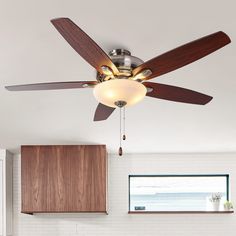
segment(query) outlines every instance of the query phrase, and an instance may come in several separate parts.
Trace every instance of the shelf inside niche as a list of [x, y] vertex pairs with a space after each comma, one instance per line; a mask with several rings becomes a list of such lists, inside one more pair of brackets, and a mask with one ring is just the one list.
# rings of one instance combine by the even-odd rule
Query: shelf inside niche
[[228, 211], [129, 211], [128, 214], [231, 214], [235, 212], [232, 210]]

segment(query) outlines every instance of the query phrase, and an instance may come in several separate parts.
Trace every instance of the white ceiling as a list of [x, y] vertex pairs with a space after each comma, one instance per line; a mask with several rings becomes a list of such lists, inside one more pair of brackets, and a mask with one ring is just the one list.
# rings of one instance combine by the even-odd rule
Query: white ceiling
[[232, 43], [211, 55], [192, 64], [153, 80], [159, 82], [188, 88], [208, 94], [214, 97], [211, 103], [205, 106], [183, 104], [148, 98], [137, 105], [127, 109], [127, 140], [124, 144], [124, 151], [138, 153], [151, 152], [236, 152], [236, 146], [236, 46], [235, 42], [236, 36], [236, 0], [221, 1], [213, 0], [198, 1], [194, 0], [176, 1], [164, 0], [129, 1], [125, 0], [116, 1], [106, 0], [93, 1], [43, 0], [38, 1], [26, 0], [19, 1], [7, 0], [0, 0], [0, 147], [17, 151], [21, 144], [75, 144], [79, 143], [92, 144], [106, 143], [110, 152], [117, 152], [119, 144], [119, 113], [115, 112], [107, 121], [94, 123], [93, 116], [97, 103], [94, 98], [91, 89], [59, 91], [9, 92], [4, 89], [4, 85], [60, 81], [94, 80], [96, 71], [88, 64], [71, 48], [50, 23], [50, 19], [63, 16], [69, 17], [86, 32], [107, 52], [114, 48], [125, 48], [130, 50], [134, 55], [146, 60], [190, 41], [220, 30], [224, 31], [231, 37]]

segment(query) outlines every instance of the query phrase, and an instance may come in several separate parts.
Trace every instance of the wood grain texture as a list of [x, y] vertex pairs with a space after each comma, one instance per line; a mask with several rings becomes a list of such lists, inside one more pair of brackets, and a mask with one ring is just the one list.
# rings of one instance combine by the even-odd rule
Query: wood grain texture
[[212, 100], [212, 97], [195, 91], [179, 87], [168, 85], [157, 83], [149, 82], [145, 82], [143, 83], [146, 87], [154, 89], [152, 91], [147, 93], [146, 96], [172, 101], [186, 103], [201, 105], [205, 105], [206, 104]]
[[96, 109], [94, 116], [94, 121], [99, 121], [106, 120], [113, 112], [116, 108], [110, 107], [103, 104], [99, 103]]
[[84, 85], [96, 85], [97, 83], [97, 81], [73, 81], [69, 82], [57, 82], [47, 83], [29, 84], [19, 85], [5, 86], [6, 89], [10, 91], [25, 91], [42, 90], [54, 90], [67, 89], [71, 89], [84, 88]]
[[57, 145], [55, 146], [22, 146], [21, 150], [22, 182], [22, 212], [26, 213], [47, 212], [106, 212], [106, 178], [107, 164], [106, 147], [103, 145], [84, 145], [80, 146], [74, 145]]
[[145, 79], [147, 80], [159, 76], [177, 69], [182, 67], [204, 57], [230, 43], [231, 41], [229, 37], [225, 33], [220, 31], [191, 42], [174, 49], [152, 59], [142, 64], [133, 70], [134, 76], [144, 69], [150, 69], [153, 73]]
[[104, 211], [106, 208], [106, 164], [105, 149], [98, 148], [97, 146], [80, 146], [79, 149], [74, 148], [70, 156], [70, 176], [71, 184], [74, 188], [70, 188], [69, 211], [74, 211], [74, 210], [83, 212], [96, 211], [94, 212]]
[[105, 65], [112, 69], [112, 71], [116, 74], [120, 73], [119, 72], [117, 68], [113, 63], [106, 53], [83, 31], [73, 22], [70, 19], [66, 18], [59, 18], [51, 20], [52, 23], [58, 31], [64, 38], [81, 57], [82, 57], [92, 66], [98, 71], [102, 74], [103, 74], [101, 67]]

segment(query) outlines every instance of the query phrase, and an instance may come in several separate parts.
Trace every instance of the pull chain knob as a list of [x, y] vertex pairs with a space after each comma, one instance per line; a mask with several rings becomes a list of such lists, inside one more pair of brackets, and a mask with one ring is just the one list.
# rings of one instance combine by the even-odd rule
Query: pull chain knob
[[122, 147], [119, 147], [119, 156], [122, 156], [123, 155], [123, 151]]

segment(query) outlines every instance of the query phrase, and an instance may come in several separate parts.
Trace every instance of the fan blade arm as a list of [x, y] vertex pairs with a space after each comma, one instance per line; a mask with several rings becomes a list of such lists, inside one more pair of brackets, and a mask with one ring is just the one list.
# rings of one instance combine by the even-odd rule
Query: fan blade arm
[[230, 43], [231, 41], [228, 35], [221, 31], [220, 31], [204, 37], [191, 42], [176, 48], [163, 54], [152, 59], [144, 63], [137, 67], [133, 71], [134, 76], [141, 72], [141, 71], [145, 69], [149, 69], [153, 72], [151, 75], [146, 77], [144, 80], [148, 80], [157, 77], [175, 70], [180, 68], [191, 63], [200, 59], [212, 53]]
[[117, 68], [113, 63], [109, 57], [97, 44], [94, 40], [93, 40], [81, 29], [71, 20], [68, 18], [55, 18], [57, 19], [52, 19], [51, 22], [58, 31], [71, 46], [77, 53], [100, 73], [103, 74], [102, 66], [106, 66], [110, 68], [113, 72], [114, 74], [118, 74], [119, 72]]
[[45, 83], [31, 84], [17, 85], [9, 86], [5, 86], [5, 88], [9, 91], [27, 91], [44, 90], [55, 90], [68, 89], [72, 89], [83, 88], [92, 87], [96, 85], [97, 83], [97, 81], [72, 81], [70, 82], [59, 82]]
[[116, 108], [110, 107], [107, 106], [100, 103], [99, 103], [96, 109], [94, 116], [94, 121], [99, 121], [106, 120], [113, 112]]
[[177, 102], [187, 103], [199, 105], [204, 105], [210, 102], [213, 98], [213, 97], [191, 90], [184, 88], [168, 85], [157, 83], [149, 82], [145, 82], [143, 83], [147, 88], [151, 88], [151, 91], [146, 94], [146, 96], [161, 99]]

